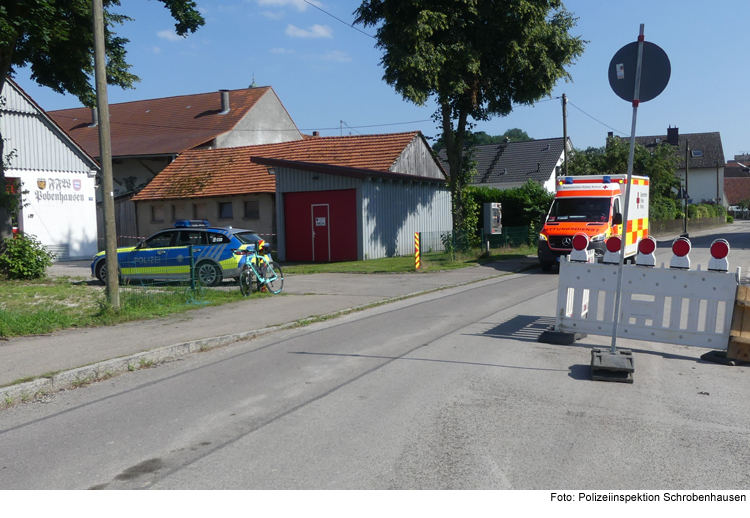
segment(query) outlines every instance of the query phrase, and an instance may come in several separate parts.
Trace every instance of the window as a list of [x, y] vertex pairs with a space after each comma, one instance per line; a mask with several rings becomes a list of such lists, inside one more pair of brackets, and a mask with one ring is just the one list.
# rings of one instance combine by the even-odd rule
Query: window
[[194, 246], [203, 245], [207, 244], [206, 231], [184, 230], [180, 232], [179, 236], [178, 246]]
[[151, 222], [158, 223], [164, 223], [164, 207], [160, 205], [156, 206], [151, 206]]
[[697, 149], [691, 151], [691, 156], [695, 158], [696, 157], [703, 157], [703, 151], [701, 150], [697, 150]]
[[157, 234], [146, 240], [145, 245], [146, 248], [162, 248], [169, 247], [171, 243], [173, 238], [177, 234], [174, 230]]
[[204, 220], [208, 219], [207, 209], [207, 205], [204, 203], [193, 203], [193, 219]]
[[226, 244], [231, 242], [227, 236], [218, 233], [210, 232], [206, 236], [209, 245], [215, 245]]
[[260, 219], [260, 206], [259, 200], [248, 200], [244, 202], [244, 219]]
[[219, 219], [233, 219], [233, 210], [232, 202], [218, 202], [218, 215]]

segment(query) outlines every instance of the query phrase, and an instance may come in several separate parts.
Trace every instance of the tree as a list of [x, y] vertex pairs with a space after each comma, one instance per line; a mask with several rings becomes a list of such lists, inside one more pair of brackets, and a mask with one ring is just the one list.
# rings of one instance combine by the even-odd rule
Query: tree
[[471, 176], [471, 158], [463, 152], [471, 122], [485, 120], [497, 115], [505, 116], [511, 112], [514, 104], [530, 104], [550, 94], [557, 80], [571, 78], [564, 67], [571, 64], [583, 51], [585, 42], [579, 37], [572, 37], [569, 32], [575, 25], [575, 19], [558, 0], [517, 0], [511, 3], [488, 0], [365, 0], [355, 13], [355, 23], [376, 28], [377, 47], [383, 49], [384, 80], [407, 100], [421, 106], [434, 96], [438, 106], [434, 119], [439, 121], [451, 173], [447, 179], [452, 196], [454, 230], [461, 228], [464, 215], [463, 191]]
[[[680, 180], [675, 174], [679, 160], [674, 147], [663, 142], [656, 147], [649, 149], [637, 143], [634, 150], [633, 175], [649, 176], [649, 188], [651, 216], [655, 219], [672, 219], [679, 206], [675, 204], [675, 195], [680, 186]], [[575, 150], [568, 164], [568, 172], [572, 175], [605, 174], [627, 174], [629, 151], [629, 141], [610, 136], [604, 148], [589, 148], [584, 151]]]
[[[68, 92], [78, 97], [83, 104], [91, 107], [95, 105], [95, 93], [92, 82], [94, 66], [92, 4], [91, 0], [0, 0], [0, 92], [9, 74], [13, 74], [15, 68], [28, 66], [35, 81], [60, 93]], [[127, 16], [114, 12], [114, 8], [120, 6], [120, 0], [103, 0], [104, 8], [108, 84], [130, 89], [140, 79], [130, 72], [131, 65], [127, 64], [125, 46], [129, 40], [117, 36], [113, 30], [114, 26], [132, 20]], [[168, 9], [176, 22], [175, 27], [178, 35], [184, 36], [205, 24], [193, 0], [158, 0]], [[10, 206], [0, 197], [0, 239], [10, 237]], [[5, 168], [0, 166], [0, 192], [6, 193]], [[0, 157], [4, 157], [3, 140], [0, 134]]]
[[[467, 130], [466, 135], [466, 141], [467, 145], [488, 145], [506, 142], [516, 142], [534, 140], [524, 131], [517, 128], [506, 130], [505, 134], [492, 136], [483, 131], [473, 132]], [[441, 134], [432, 147], [433, 151], [437, 153], [445, 147], [443, 138]]]

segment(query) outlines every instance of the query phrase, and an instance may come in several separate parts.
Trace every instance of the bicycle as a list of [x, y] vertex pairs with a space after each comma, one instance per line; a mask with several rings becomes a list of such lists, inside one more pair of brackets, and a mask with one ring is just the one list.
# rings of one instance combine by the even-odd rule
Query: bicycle
[[253, 291], [257, 291], [261, 292], [265, 289], [273, 294], [277, 294], [281, 292], [283, 287], [283, 274], [280, 266], [266, 254], [262, 255], [257, 254], [254, 246], [250, 245], [247, 249], [232, 250], [237, 255], [241, 255], [245, 256], [245, 262], [240, 274], [239, 279], [240, 292], [244, 296], [250, 295]]

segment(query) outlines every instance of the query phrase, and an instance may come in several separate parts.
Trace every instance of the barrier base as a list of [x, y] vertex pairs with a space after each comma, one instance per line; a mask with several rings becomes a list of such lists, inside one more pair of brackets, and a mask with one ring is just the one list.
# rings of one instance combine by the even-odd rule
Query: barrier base
[[555, 331], [553, 327], [545, 331], [538, 337], [538, 342], [560, 345], [570, 345], [588, 336], [586, 333], [581, 333], [575, 332], [575, 333]]
[[591, 366], [592, 380], [597, 381], [606, 381], [626, 383], [633, 383], [633, 378], [634, 366], [632, 352], [627, 349], [619, 349], [613, 354], [608, 350], [603, 350], [599, 348], [594, 348], [591, 352]]
[[707, 352], [700, 357], [702, 360], [720, 364], [730, 366], [744, 366], [748, 365], [748, 362], [734, 358], [730, 357], [727, 351], [717, 350]]

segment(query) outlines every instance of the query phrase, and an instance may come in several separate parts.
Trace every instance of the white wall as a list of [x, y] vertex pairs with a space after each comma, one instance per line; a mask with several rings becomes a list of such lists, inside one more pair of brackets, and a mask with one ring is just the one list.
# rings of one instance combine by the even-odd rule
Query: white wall
[[[691, 168], [689, 172], [688, 193], [691, 198], [693, 203], [697, 204], [717, 198], [717, 168]], [[718, 197], [722, 198], [722, 203], [726, 208], [727, 202], [723, 191], [724, 185], [724, 168], [720, 167], [718, 171]], [[685, 173], [684, 168], [675, 174], [684, 182]]]
[[260, 98], [246, 116], [229, 132], [216, 137], [216, 148], [226, 148], [301, 140], [302, 137], [293, 121], [272, 89]]
[[[24, 204], [19, 217], [19, 229], [26, 233], [33, 235], [51, 251], [58, 255], [57, 260], [87, 260], [97, 253], [97, 236], [95, 190], [95, 180], [84, 174], [77, 174], [43, 171], [11, 171], [6, 171], [8, 177], [20, 178], [22, 191], [29, 191], [24, 194]], [[39, 187], [43, 179], [44, 188]]]

